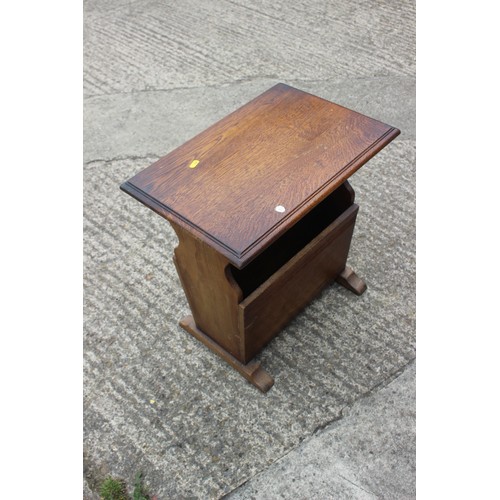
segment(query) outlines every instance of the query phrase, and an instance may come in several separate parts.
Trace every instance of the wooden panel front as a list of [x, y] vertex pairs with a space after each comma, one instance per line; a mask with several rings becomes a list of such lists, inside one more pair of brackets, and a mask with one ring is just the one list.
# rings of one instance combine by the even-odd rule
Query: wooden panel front
[[329, 226], [268, 280], [239, 304], [239, 314], [240, 330], [244, 332], [244, 362], [250, 360], [304, 307], [329, 283], [344, 269], [346, 262], [359, 205], [353, 204]]

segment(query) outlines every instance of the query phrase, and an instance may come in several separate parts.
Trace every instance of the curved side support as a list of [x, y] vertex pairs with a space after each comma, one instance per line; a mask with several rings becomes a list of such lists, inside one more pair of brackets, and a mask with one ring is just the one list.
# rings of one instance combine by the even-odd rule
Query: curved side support
[[353, 204], [355, 200], [355, 193], [352, 187], [348, 181], [344, 181], [343, 185], [345, 188], [347, 193], [348, 193], [350, 204]]
[[229, 263], [225, 266], [224, 273], [229, 284], [233, 289], [237, 297], [237, 302], [240, 303], [243, 299], [243, 292], [239, 285], [235, 279], [232, 272], [232, 267]]
[[238, 314], [238, 304], [242, 299], [243, 293], [231, 274], [228, 259], [216, 251], [204, 242], [198, 239], [178, 225], [171, 223], [180, 241], [174, 252], [174, 260], [179, 277], [189, 303], [192, 314], [197, 327], [229, 353], [241, 362], [245, 360], [244, 345], [239, 329]]

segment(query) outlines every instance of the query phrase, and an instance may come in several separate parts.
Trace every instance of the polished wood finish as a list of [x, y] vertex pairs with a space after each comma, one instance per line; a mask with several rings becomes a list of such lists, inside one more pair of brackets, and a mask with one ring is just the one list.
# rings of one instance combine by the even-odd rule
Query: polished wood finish
[[280, 330], [326, 286], [334, 280], [357, 294], [363, 293], [367, 286], [346, 264], [358, 209], [353, 190], [346, 179], [370, 158], [399, 134], [397, 129], [286, 85], [279, 84], [236, 111], [124, 183], [122, 189], [170, 221], [180, 241], [174, 253], [174, 261], [192, 313], [179, 325], [224, 359], [264, 393], [273, 385], [273, 379], [253, 359]]
[[[366, 162], [399, 134], [399, 130], [333, 103], [283, 84], [278, 84], [184, 144], [136, 175], [122, 186], [124, 190], [167, 219], [189, 231], [224, 255], [238, 268], [242, 268], [274, 241], [285, 233], [313, 207], [331, 193]], [[276, 212], [276, 206], [284, 206], [285, 212]]]

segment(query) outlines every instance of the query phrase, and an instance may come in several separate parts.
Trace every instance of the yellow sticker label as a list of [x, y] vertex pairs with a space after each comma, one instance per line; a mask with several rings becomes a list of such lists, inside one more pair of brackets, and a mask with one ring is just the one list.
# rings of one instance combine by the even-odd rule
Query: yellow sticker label
[[194, 160], [189, 164], [189, 168], [193, 169], [194, 168], [199, 164], [199, 160]]

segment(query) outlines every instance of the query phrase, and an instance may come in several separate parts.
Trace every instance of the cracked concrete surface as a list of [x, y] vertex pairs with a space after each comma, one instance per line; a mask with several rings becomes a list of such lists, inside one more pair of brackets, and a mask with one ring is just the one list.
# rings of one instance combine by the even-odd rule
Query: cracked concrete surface
[[415, 441], [410, 438], [414, 432], [415, 412], [415, 363], [411, 362], [396, 378], [379, 390], [362, 399], [342, 411], [342, 418], [304, 441], [301, 445], [277, 461], [226, 498], [230, 500], [245, 500], [254, 498], [269, 499], [280, 498], [363, 499], [388, 498], [396, 500], [415, 498], [415, 463], [412, 458], [415, 453]]
[[[241, 2], [221, 1], [87, 0], [85, 7], [84, 130], [84, 225], [85, 347], [84, 438], [85, 498], [94, 498], [100, 480], [110, 473], [131, 483], [136, 470], [143, 470], [149, 490], [162, 498], [218, 498], [231, 492], [231, 498], [412, 498], [414, 494], [414, 450], [415, 264], [414, 170], [415, 156], [414, 3], [362, 1]], [[118, 184], [280, 80], [401, 128], [403, 134], [351, 178], [361, 208], [348, 262], [369, 282], [366, 294], [359, 298], [333, 284], [275, 339], [260, 357], [277, 382], [265, 397], [177, 326], [178, 319], [189, 311], [170, 257], [177, 241], [167, 222], [119, 191]]]

